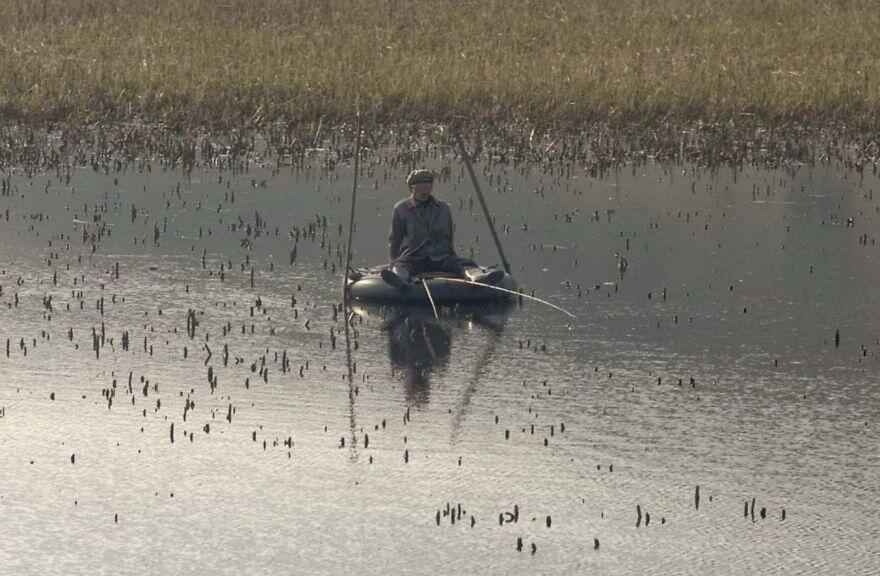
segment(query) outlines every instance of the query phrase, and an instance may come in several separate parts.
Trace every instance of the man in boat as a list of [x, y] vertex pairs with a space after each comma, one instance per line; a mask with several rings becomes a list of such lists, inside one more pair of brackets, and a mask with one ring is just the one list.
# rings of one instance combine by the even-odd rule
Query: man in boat
[[391, 265], [380, 273], [387, 283], [401, 289], [408, 288], [411, 275], [427, 272], [448, 272], [471, 281], [486, 284], [496, 284], [504, 276], [501, 270], [485, 272], [471, 259], [459, 257], [453, 248], [453, 221], [450, 206], [432, 195], [434, 176], [433, 172], [423, 169], [412, 170], [406, 180], [411, 192], [410, 196], [396, 203], [393, 209], [389, 240]]

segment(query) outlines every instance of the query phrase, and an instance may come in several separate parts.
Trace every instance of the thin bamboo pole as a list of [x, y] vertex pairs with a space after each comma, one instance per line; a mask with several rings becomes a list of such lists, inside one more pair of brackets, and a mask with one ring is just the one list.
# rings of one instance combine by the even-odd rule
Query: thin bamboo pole
[[354, 171], [350, 215], [348, 229], [346, 248], [346, 254], [343, 278], [343, 300], [347, 302], [349, 293], [348, 285], [352, 246], [354, 222], [355, 222], [356, 198], [357, 183], [358, 179], [360, 147], [361, 137], [360, 113], [359, 109], [357, 113], [356, 130], [356, 143], [355, 148]]
[[456, 139], [459, 145], [460, 151], [470, 178], [478, 197], [483, 213], [488, 225], [493, 239], [500, 256], [504, 270], [510, 275], [510, 265], [502, 247], [493, 222], [490, 215], [487, 205], [475, 175], [463, 140], [459, 134], [456, 134]]

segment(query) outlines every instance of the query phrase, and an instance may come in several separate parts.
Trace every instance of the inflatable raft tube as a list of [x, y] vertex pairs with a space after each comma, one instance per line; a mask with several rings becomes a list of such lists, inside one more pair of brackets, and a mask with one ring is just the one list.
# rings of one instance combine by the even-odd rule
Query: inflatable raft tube
[[[420, 320], [431, 321], [435, 319], [433, 310], [429, 303], [413, 302], [388, 302], [364, 300], [358, 300], [351, 303], [351, 309], [356, 315], [387, 320], [401, 317]], [[516, 308], [514, 298], [485, 301], [456, 302], [452, 305], [447, 304], [439, 309], [442, 320], [472, 320], [475, 315], [484, 318], [504, 317]]]
[[[350, 275], [348, 286], [349, 295], [353, 300], [395, 303], [430, 303], [427, 293], [421, 279], [425, 279], [435, 303], [451, 304], [461, 302], [497, 301], [515, 297], [510, 294], [475, 284], [447, 281], [443, 278], [458, 278], [453, 275], [445, 273], [430, 273], [415, 275], [411, 278], [409, 288], [402, 290], [388, 284], [380, 276], [381, 269], [357, 270]], [[517, 285], [513, 277], [506, 273], [495, 286], [506, 290], [517, 291]]]

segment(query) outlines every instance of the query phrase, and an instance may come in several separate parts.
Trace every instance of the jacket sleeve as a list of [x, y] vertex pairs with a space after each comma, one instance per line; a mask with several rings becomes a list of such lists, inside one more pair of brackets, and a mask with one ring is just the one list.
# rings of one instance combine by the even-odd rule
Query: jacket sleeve
[[400, 247], [404, 233], [404, 226], [398, 210], [396, 206], [392, 213], [391, 225], [389, 235], [389, 256], [392, 261], [398, 258], [400, 253]]

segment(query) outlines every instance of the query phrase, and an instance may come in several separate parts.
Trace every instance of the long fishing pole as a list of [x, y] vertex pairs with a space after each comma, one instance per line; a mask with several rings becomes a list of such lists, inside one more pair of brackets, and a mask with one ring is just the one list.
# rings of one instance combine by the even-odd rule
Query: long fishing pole
[[359, 156], [361, 137], [360, 114], [359, 108], [357, 112], [356, 129], [356, 139], [355, 148], [354, 171], [350, 215], [348, 229], [346, 248], [346, 254], [343, 279], [343, 300], [348, 301], [348, 285], [350, 266], [356, 203], [356, 195], [359, 165]]
[[478, 182], [475, 175], [463, 140], [459, 134], [455, 135], [461, 154], [473, 186], [476, 192], [485, 218], [487, 222], [493, 239], [500, 256], [504, 270], [510, 275], [510, 266], [500, 242], [492, 220], [485, 200]]
[[543, 304], [560, 311], [575, 319], [576, 316], [563, 308], [547, 301], [515, 291], [488, 284], [456, 278], [442, 277], [437, 277], [433, 279], [439, 281], [460, 283], [479, 286], [485, 288], [491, 289], [518, 296], [519, 297], [529, 299]]
[[343, 303], [344, 331], [346, 348], [347, 373], [349, 388], [349, 414], [351, 434], [351, 460], [357, 460], [356, 439], [356, 422], [354, 410], [355, 394], [355, 386], [353, 382], [354, 370], [352, 355], [351, 332], [349, 310], [349, 295], [348, 286], [355, 215], [356, 195], [359, 165], [360, 146], [361, 138], [360, 111], [359, 106], [357, 112], [355, 154], [351, 206], [346, 247], [346, 254], [343, 278]]

